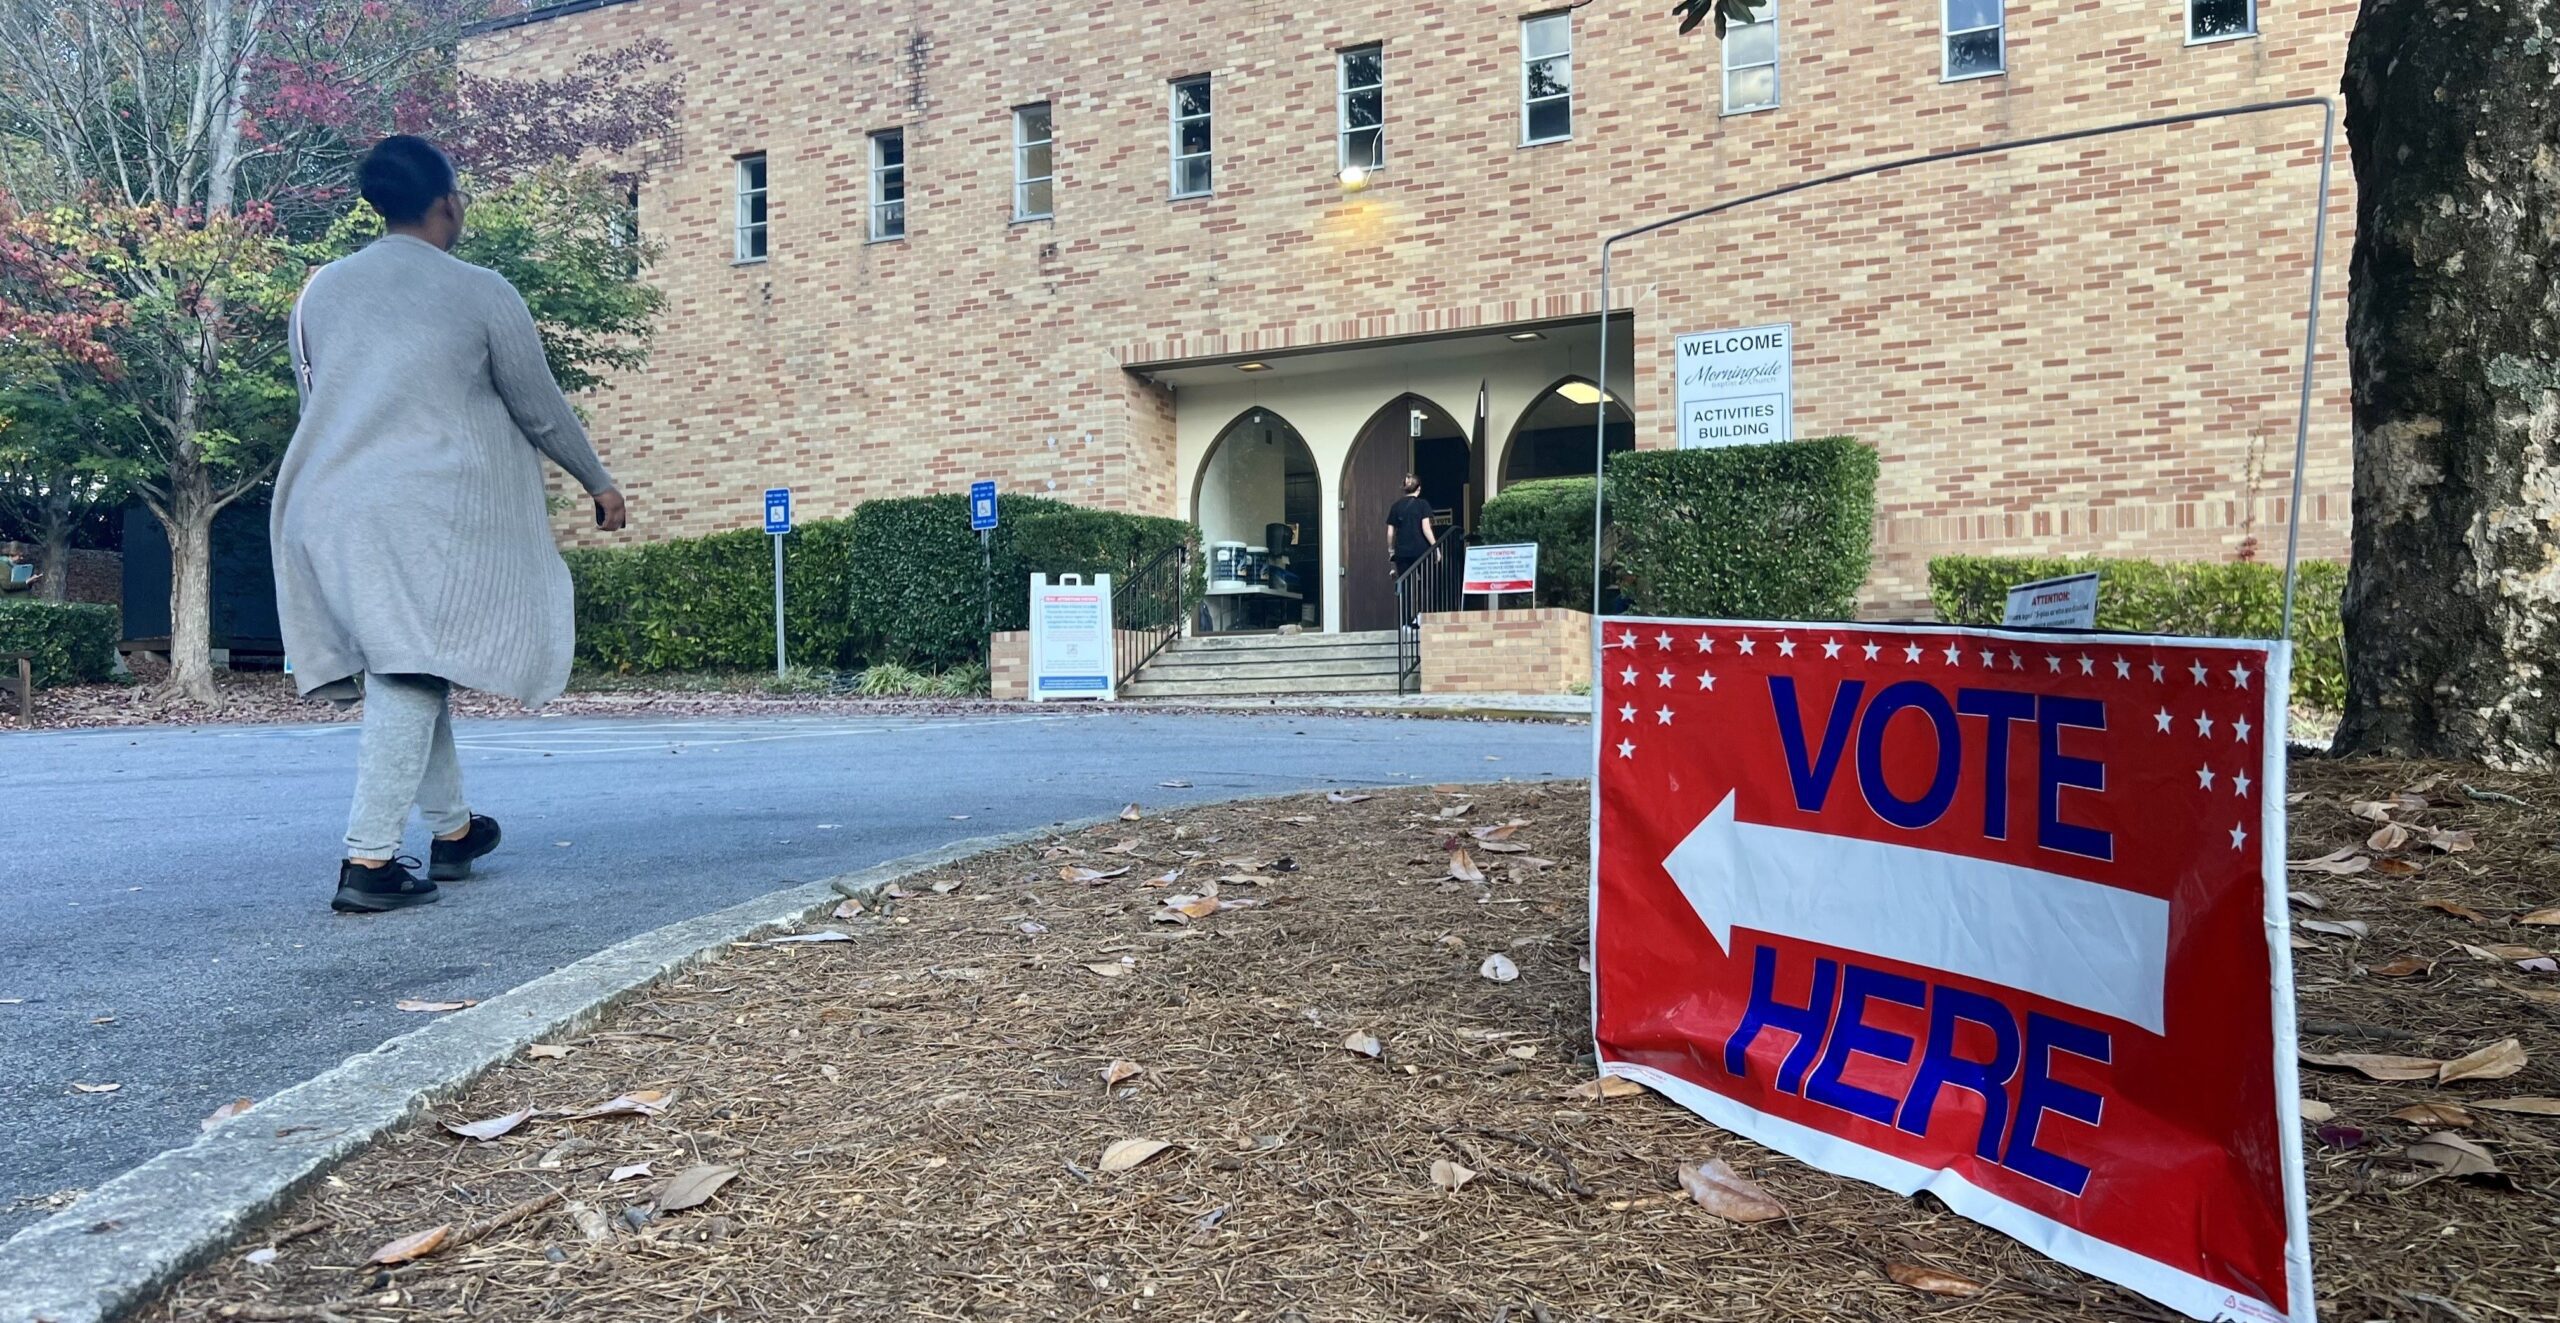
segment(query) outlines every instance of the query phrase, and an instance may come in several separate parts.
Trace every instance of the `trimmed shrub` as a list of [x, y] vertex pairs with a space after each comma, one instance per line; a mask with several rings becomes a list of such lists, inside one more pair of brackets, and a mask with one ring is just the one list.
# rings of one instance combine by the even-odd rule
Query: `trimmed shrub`
[[[1112, 574], [1116, 587], [1175, 545], [1187, 546], [1192, 554], [1182, 604], [1196, 603], [1206, 590], [1206, 570], [1197, 527], [1188, 521], [1072, 507], [1064, 511], [1028, 516], [1019, 521], [1012, 536], [1010, 578], [998, 581], [1014, 596], [1016, 612], [1027, 618], [1027, 581], [1031, 573], [1046, 573], [1053, 581], [1062, 574]], [[1130, 629], [1156, 628], [1180, 620], [1180, 606], [1173, 621], [1142, 618], [1115, 620], [1115, 627]]]
[[[848, 594], [854, 655], [869, 663], [893, 662], [908, 667], [935, 671], [977, 658], [983, 647], [989, 592], [977, 534], [970, 529], [967, 498], [963, 493], [873, 500], [858, 506], [851, 519], [851, 569]], [[1074, 509], [1065, 503], [1040, 497], [1012, 496], [1002, 505], [1003, 521], [992, 537], [995, 630], [1025, 628], [1028, 596], [1001, 589], [1015, 580], [1010, 550], [1023, 521]]]
[[1870, 571], [1878, 462], [1874, 452], [1851, 437], [1699, 450], [1629, 452], [1611, 458], [1606, 479], [1615, 557], [1637, 611], [1652, 614], [1775, 620], [1845, 619], [1855, 615], [1857, 594]]
[[1534, 543], [1539, 547], [1536, 601], [1539, 606], [1592, 610], [1594, 588], [1592, 529], [1597, 480], [1586, 476], [1525, 481], [1507, 486], [1483, 507], [1481, 522], [1482, 541], [1492, 544]]
[[[26, 653], [32, 657], [32, 681], [39, 687], [104, 681], [113, 674], [115, 644], [120, 630], [117, 610], [101, 605], [0, 598], [0, 653]], [[14, 662], [9, 666], [14, 680]]]
[[[2094, 571], [2101, 575], [2097, 628], [2131, 633], [2255, 639], [2275, 638], [2282, 629], [2282, 564], [2192, 561], [2171, 562], [2099, 557], [1940, 557], [1930, 562], [1931, 595], [1940, 619], [1953, 624], [1998, 625], [2005, 611], [2008, 588], [2017, 584]], [[2345, 681], [2341, 602], [2347, 576], [2344, 562], [2305, 561], [2300, 564], [2292, 685], [2294, 702], [2331, 713], [2343, 709]]]
[[[769, 537], [752, 529], [624, 547], [574, 549], [564, 552], [576, 586], [577, 658], [585, 666], [616, 672], [652, 672], [769, 667], [773, 662], [772, 551]], [[785, 542], [785, 578], [789, 660], [793, 666], [832, 668], [846, 661], [851, 622], [847, 613], [852, 531], [847, 520], [823, 520], [801, 525]]]

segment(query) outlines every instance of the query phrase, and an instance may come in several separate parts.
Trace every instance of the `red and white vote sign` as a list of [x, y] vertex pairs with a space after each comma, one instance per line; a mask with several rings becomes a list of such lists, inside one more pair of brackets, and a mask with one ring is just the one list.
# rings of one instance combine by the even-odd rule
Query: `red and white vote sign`
[[2282, 876], [2283, 757], [2289, 652], [2276, 643], [1956, 629], [1612, 619], [1603, 636], [1594, 919], [1596, 1039], [1605, 1070], [1641, 1081], [1716, 1124], [1825, 1169], [1910, 1193], [1927, 1188], [1958, 1212], [2199, 1319], [2312, 1320]]

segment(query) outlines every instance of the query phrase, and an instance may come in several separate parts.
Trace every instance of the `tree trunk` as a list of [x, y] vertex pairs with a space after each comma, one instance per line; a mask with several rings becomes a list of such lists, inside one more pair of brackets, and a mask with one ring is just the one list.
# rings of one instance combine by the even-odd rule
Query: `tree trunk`
[[2348, 698], [2337, 747], [2347, 752], [2460, 759], [2516, 770], [2560, 764], [2560, 96], [2560, 0], [2365, 0], [2348, 49], [2344, 88], [2359, 207], [2348, 326], [2354, 433], [2354, 552], [2345, 603]]
[[220, 704], [212, 673], [210, 653], [211, 526], [219, 507], [211, 487], [210, 477], [200, 465], [187, 465], [173, 476], [167, 508], [161, 514], [171, 556], [170, 622], [171, 626], [167, 696], [211, 708]]

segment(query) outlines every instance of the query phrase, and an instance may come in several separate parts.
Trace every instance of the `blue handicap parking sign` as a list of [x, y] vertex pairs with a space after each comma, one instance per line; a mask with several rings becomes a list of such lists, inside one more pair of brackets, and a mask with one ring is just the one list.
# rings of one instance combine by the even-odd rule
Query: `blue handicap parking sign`
[[792, 513], [791, 494], [789, 488], [775, 488], [766, 490], [764, 498], [764, 532], [773, 535], [783, 535], [792, 532]]
[[985, 531], [994, 529], [998, 526], [996, 482], [990, 480], [973, 483], [970, 494], [971, 528], [975, 531]]

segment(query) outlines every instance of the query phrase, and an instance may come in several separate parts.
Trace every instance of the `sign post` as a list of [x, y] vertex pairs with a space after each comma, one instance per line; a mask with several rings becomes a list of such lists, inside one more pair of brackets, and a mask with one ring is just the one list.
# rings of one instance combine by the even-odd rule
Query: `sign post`
[[[972, 529], [977, 533], [981, 546], [983, 615], [982, 630], [983, 648], [992, 648], [992, 604], [993, 598], [991, 544], [991, 534], [998, 526], [997, 485], [992, 479], [973, 482], [970, 491], [970, 516]], [[991, 652], [986, 659], [992, 664]]]
[[1508, 593], [1534, 593], [1536, 585], [1538, 546], [1534, 544], [1466, 545], [1461, 594], [1491, 596], [1493, 609], [1499, 610], [1501, 595]]
[[787, 641], [785, 608], [784, 539], [793, 529], [792, 499], [789, 488], [772, 488], [764, 493], [764, 531], [771, 537], [773, 545], [774, 575], [776, 675], [781, 678], [787, 674]]
[[1633, 1078], [1714, 1123], [1829, 1171], [1910, 1194], [1928, 1189], [1953, 1210], [2200, 1320], [2313, 1320], [2283, 865], [2289, 643], [1973, 629], [1684, 620], [1611, 620], [1603, 638], [1594, 870], [1594, 1025], [1602, 1072]]

